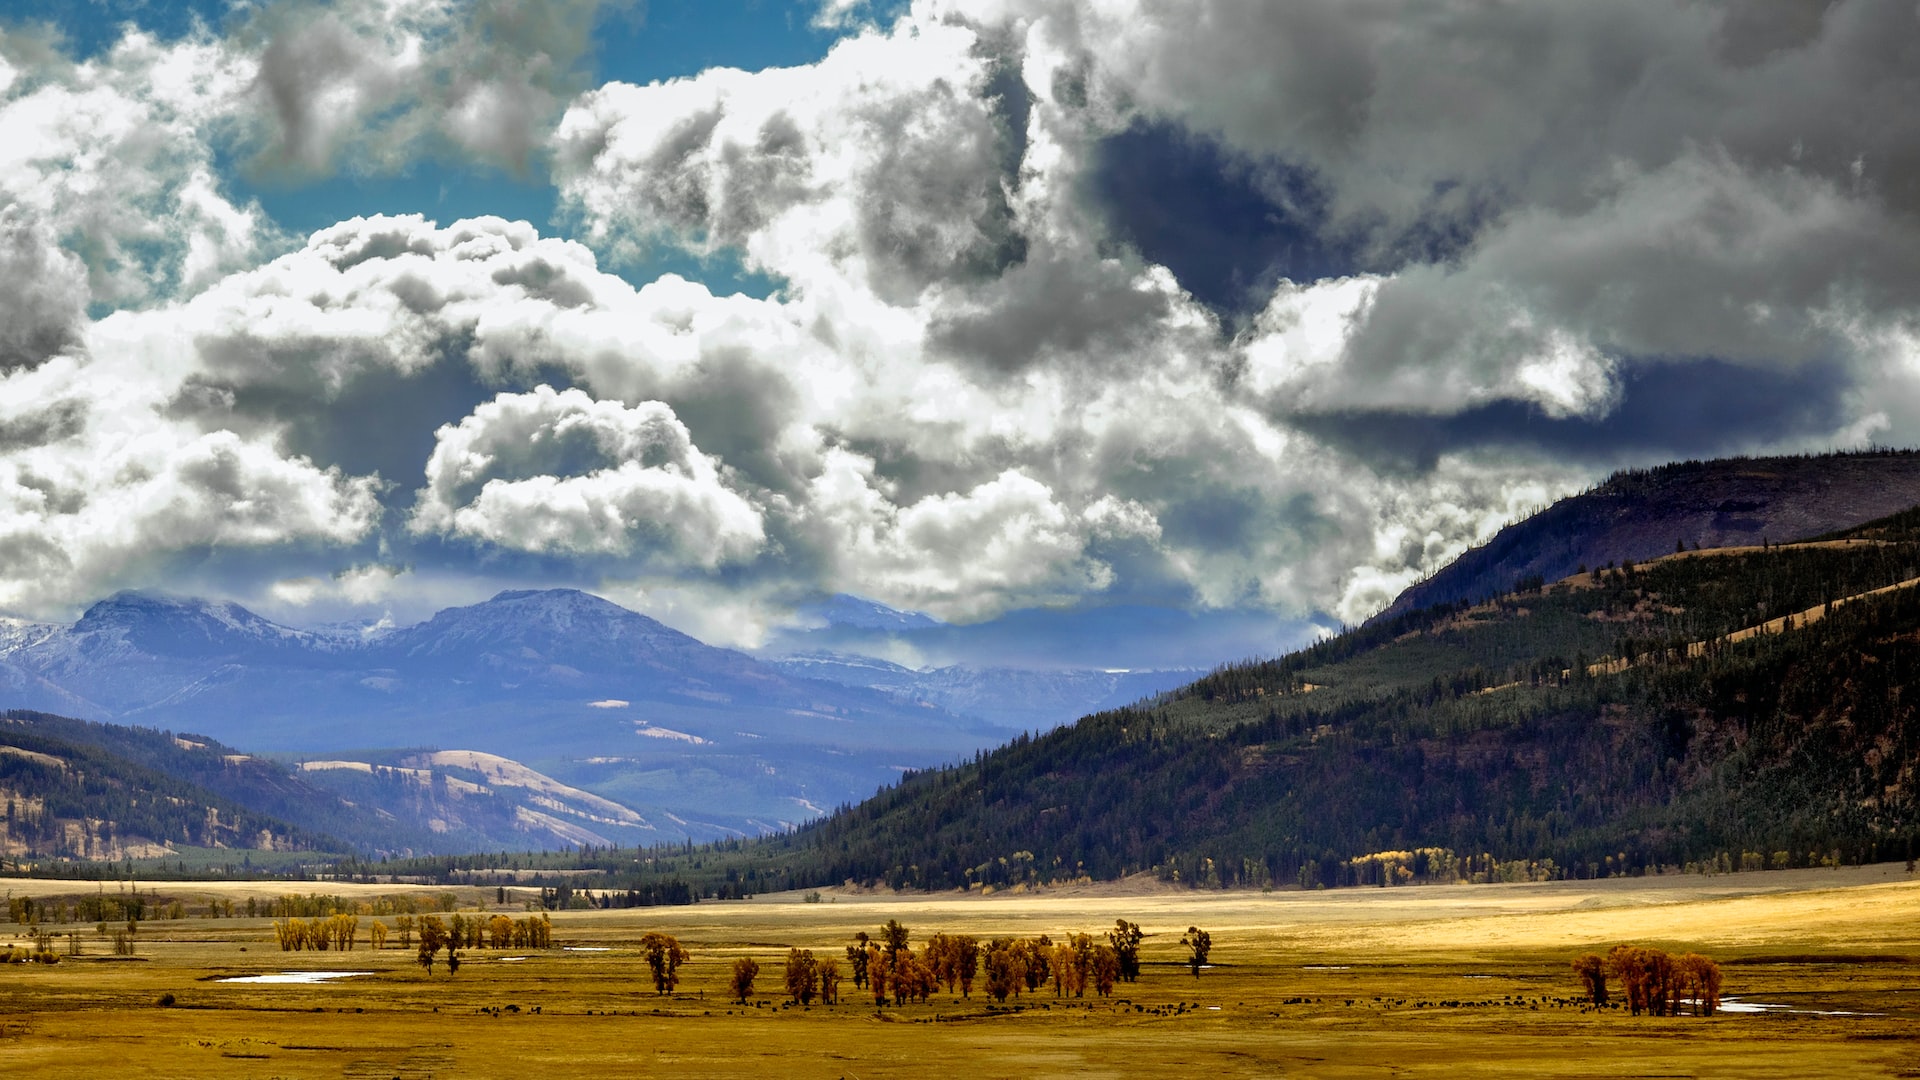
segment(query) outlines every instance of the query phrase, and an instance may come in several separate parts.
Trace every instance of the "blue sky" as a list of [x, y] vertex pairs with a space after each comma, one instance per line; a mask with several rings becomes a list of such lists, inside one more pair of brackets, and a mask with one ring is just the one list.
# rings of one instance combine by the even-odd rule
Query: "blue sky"
[[1670, 0], [1451, 8], [1022, 0], [892, 2], [289, 0], [238, 5], [20, 1], [0, 41], [0, 613], [56, 620], [121, 587], [234, 598], [283, 621], [410, 620], [511, 587], [585, 587], [710, 640], [749, 647], [791, 639], [823, 596], [850, 593], [975, 629], [942, 637], [983, 656], [1120, 667], [1205, 663], [1278, 650], [1372, 611], [1504, 523], [1621, 468], [1689, 457], [1912, 442], [1920, 405], [1916, 352], [1920, 146], [1880, 101], [1911, 99], [1920, 69], [1888, 44], [1919, 39], [1910, 5], [1839, 0], [1816, 11]]

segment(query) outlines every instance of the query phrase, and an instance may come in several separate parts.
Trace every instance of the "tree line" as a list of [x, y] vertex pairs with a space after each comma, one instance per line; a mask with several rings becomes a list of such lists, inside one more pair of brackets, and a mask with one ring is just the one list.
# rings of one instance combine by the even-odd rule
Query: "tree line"
[[[1029, 937], [1000, 936], [983, 941], [973, 935], [935, 932], [917, 952], [911, 945], [911, 930], [891, 919], [874, 935], [861, 930], [845, 948], [846, 974], [835, 957], [817, 957], [811, 949], [791, 949], [786, 959], [782, 986], [797, 1004], [838, 1003], [843, 979], [872, 995], [876, 1007], [926, 1002], [940, 988], [969, 1000], [977, 984], [995, 1004], [1038, 992], [1051, 983], [1054, 997], [1083, 997], [1090, 988], [1100, 997], [1110, 996], [1118, 982], [1135, 982], [1140, 974], [1139, 950], [1145, 935], [1138, 924], [1120, 918], [1105, 934], [1069, 933], [1057, 942], [1045, 934]], [[757, 960], [745, 957], [734, 960], [729, 985], [734, 998], [743, 1003], [752, 995], [760, 968]], [[1210, 933], [1192, 926], [1182, 938], [1192, 973], [1197, 977], [1208, 959], [1212, 945]]]

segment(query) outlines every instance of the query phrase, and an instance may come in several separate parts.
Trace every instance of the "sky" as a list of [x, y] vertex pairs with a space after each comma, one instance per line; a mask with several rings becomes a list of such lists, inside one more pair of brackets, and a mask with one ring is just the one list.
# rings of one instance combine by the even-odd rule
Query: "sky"
[[408, 621], [512, 587], [584, 587], [714, 643], [754, 648], [806, 624], [821, 598], [845, 592], [975, 629], [1014, 628], [1033, 662], [1206, 663], [1268, 653], [1369, 614], [1501, 526], [1622, 468], [1684, 458], [1915, 443], [1920, 411], [1920, 16], [1911, 2], [1248, 0], [551, 0], [12, 0], [0, 15], [0, 612], [57, 621], [127, 587], [235, 600], [286, 623]]

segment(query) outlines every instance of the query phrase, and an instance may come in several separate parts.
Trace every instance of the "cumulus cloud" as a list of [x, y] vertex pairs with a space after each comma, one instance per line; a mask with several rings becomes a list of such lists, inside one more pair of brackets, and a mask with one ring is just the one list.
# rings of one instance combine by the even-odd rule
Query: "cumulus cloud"
[[[26, 328], [29, 338], [54, 332], [39, 348], [68, 344], [62, 331], [45, 328], [72, 324], [72, 316], [47, 310], [46, 299], [57, 288], [69, 304], [139, 304], [178, 291], [190, 291], [255, 260], [273, 232], [256, 206], [235, 204], [215, 179], [214, 138], [244, 90], [245, 62], [229, 46], [201, 32], [171, 44], [134, 31], [97, 58], [76, 65], [21, 31], [0, 31], [0, 202], [8, 207], [0, 232], [0, 272], [9, 292], [30, 294], [8, 300]], [[84, 286], [73, 281], [83, 267]]]
[[570, 106], [554, 139], [556, 165], [567, 198], [585, 218], [592, 235], [633, 246], [669, 241], [707, 250], [729, 246], [744, 249], [753, 264], [820, 288], [850, 277], [861, 287], [901, 302], [954, 275], [993, 275], [1021, 254], [1009, 196], [1026, 131], [1015, 124], [1027, 93], [1018, 79], [995, 80], [1002, 62], [977, 33], [961, 25], [905, 23], [890, 35], [873, 29], [840, 43], [816, 66], [755, 72], [722, 69], [644, 87], [615, 83], [585, 95]]
[[671, 409], [658, 401], [630, 407], [595, 400], [580, 390], [555, 391], [544, 384], [528, 394], [501, 394], [455, 426], [441, 427], [426, 467], [427, 484], [416, 503], [409, 527], [417, 533], [440, 532], [524, 551], [596, 555], [632, 555], [637, 550], [669, 568], [685, 565], [707, 569], [750, 557], [766, 540], [760, 513], [726, 485], [717, 462], [699, 451]]
[[37, 364], [76, 345], [84, 328], [87, 290], [85, 266], [78, 257], [60, 247], [44, 223], [29, 221], [16, 205], [0, 211], [0, 293], [0, 372]]
[[243, 437], [229, 430], [204, 430], [169, 420], [155, 406], [154, 381], [140, 370], [146, 357], [119, 351], [111, 341], [98, 341], [82, 356], [63, 355], [31, 370], [17, 370], [0, 381], [0, 429], [25, 433], [14, 441], [0, 440], [0, 551], [0, 605], [21, 610], [61, 610], [121, 586], [149, 585], [181, 556], [217, 548], [264, 551], [352, 545], [369, 534], [381, 514], [374, 482], [283, 453], [269, 440]]

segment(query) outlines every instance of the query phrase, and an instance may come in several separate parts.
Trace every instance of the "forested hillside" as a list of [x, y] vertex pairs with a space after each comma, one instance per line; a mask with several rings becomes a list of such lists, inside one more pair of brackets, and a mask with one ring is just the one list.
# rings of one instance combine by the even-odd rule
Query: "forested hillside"
[[[144, 729], [100, 725], [32, 712], [0, 712], [0, 800], [4, 800], [4, 817], [0, 819], [0, 854], [12, 860], [141, 858], [170, 853], [174, 846], [263, 850], [343, 850], [345, 845], [320, 831], [330, 825], [364, 832], [367, 822], [348, 805], [300, 783], [280, 767], [242, 755], [209, 740]], [[308, 821], [307, 827], [287, 823], [281, 813]]]
[[950, 768], [914, 774], [874, 798], [783, 836], [683, 854], [655, 852], [640, 876], [751, 890], [857, 881], [936, 889], [1148, 873], [1201, 885], [1340, 885], [1428, 879], [1516, 879], [1639, 873], [1655, 867], [1752, 868], [1911, 856], [1920, 827], [1920, 728], [1912, 711], [1920, 675], [1920, 513], [1908, 513], [1817, 544], [1694, 551], [1526, 586], [1482, 605], [1442, 604], [1359, 628], [1288, 657], [1220, 670], [1157, 707], [1106, 712]]

